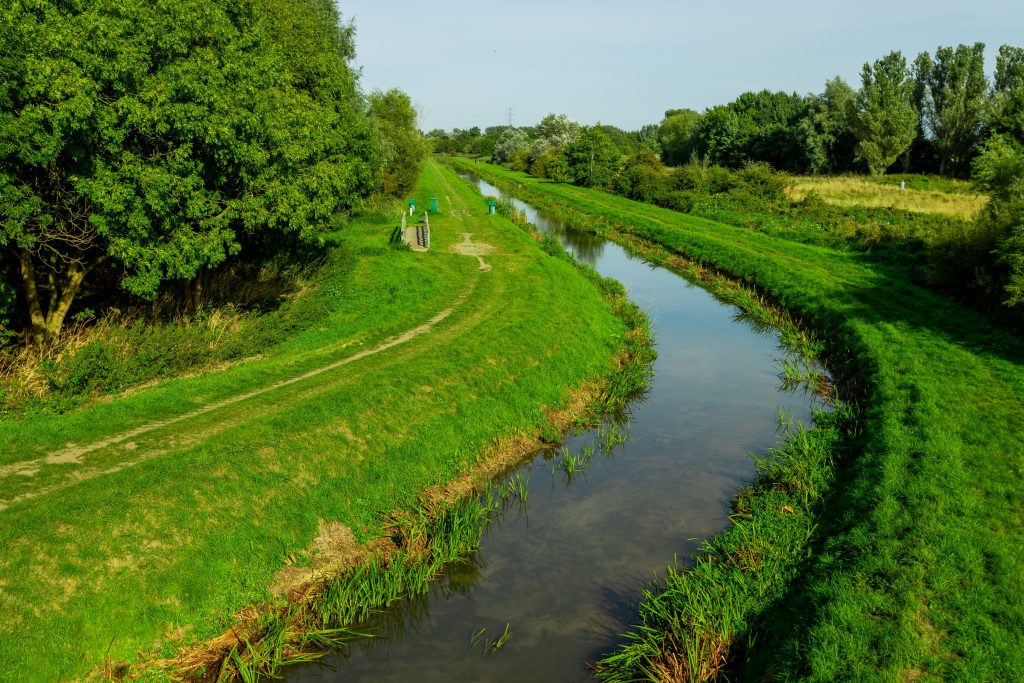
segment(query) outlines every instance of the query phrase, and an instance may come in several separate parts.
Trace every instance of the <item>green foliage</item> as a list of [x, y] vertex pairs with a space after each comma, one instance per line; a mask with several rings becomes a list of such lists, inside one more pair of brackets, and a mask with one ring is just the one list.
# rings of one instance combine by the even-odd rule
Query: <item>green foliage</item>
[[376, 91], [369, 95], [369, 116], [378, 129], [383, 161], [381, 173], [383, 193], [394, 197], [403, 196], [411, 190], [419, 176], [422, 163], [426, 153], [426, 145], [416, 125], [416, 111], [409, 96], [397, 88], [386, 92]]
[[647, 151], [638, 153], [628, 158], [616, 175], [612, 186], [615, 193], [634, 199], [651, 203], [658, 203], [667, 189], [667, 180], [664, 168], [656, 155], [652, 152]]
[[581, 128], [572, 142], [567, 145], [564, 152], [569, 174], [576, 184], [586, 187], [604, 187], [610, 183], [618, 167], [621, 157], [619, 150], [599, 126], [590, 126]]
[[779, 169], [798, 171], [806, 168], [799, 124], [807, 110], [807, 102], [800, 95], [765, 91], [744, 93], [731, 103], [709, 110], [694, 127], [690, 148], [697, 154], [717, 164], [737, 169], [748, 161], [764, 161]]
[[540, 142], [543, 147], [564, 147], [573, 141], [580, 130], [579, 125], [563, 114], [556, 114], [552, 113], [545, 116], [536, 127], [534, 139]]
[[559, 147], [549, 147], [538, 153], [529, 166], [529, 170], [532, 174], [559, 182], [568, 182], [572, 180], [565, 155]]
[[11, 321], [14, 314], [16, 295], [15, 289], [0, 277], [0, 348], [4, 347], [7, 343], [11, 341], [15, 335], [14, 331], [11, 328]]
[[996, 133], [1008, 134], [1016, 138], [1019, 142], [1024, 143], [1024, 48], [1002, 45], [999, 50], [993, 88], [994, 89], [990, 127]]
[[523, 129], [517, 128], [509, 128], [502, 133], [495, 146], [493, 154], [493, 161], [496, 163], [506, 163], [510, 161], [515, 153], [528, 147], [529, 143], [529, 138], [527, 134]]
[[605, 124], [600, 126], [602, 130], [609, 138], [618, 149], [621, 155], [630, 155], [638, 152], [638, 146], [635, 137], [615, 126]]
[[995, 135], [985, 142], [980, 153], [973, 163], [973, 180], [980, 188], [997, 200], [1009, 198], [1015, 181], [1024, 177], [1024, 144], [1007, 135]]
[[658, 129], [658, 141], [662, 149], [663, 161], [669, 165], [678, 165], [689, 160], [693, 150], [692, 135], [697, 124], [701, 120], [701, 115], [695, 111], [688, 109], [668, 110]]
[[823, 94], [811, 98], [807, 115], [800, 123], [809, 172], [817, 174], [826, 174], [852, 170], [856, 144], [855, 125], [857, 101], [857, 92], [841, 78], [837, 77], [827, 82]]
[[989, 109], [989, 83], [984, 71], [984, 43], [976, 43], [972, 46], [939, 47], [933, 60], [926, 51], [915, 60], [915, 79], [921, 88], [919, 108], [925, 134], [933, 141], [940, 158], [940, 174], [955, 173], [966, 167], [966, 162], [980, 140]]
[[[980, 221], [988, 240], [976, 251], [984, 251], [973, 259], [975, 263], [979, 261], [987, 266], [985, 272], [989, 274], [989, 288], [1003, 288], [1008, 306], [1017, 307], [1024, 305], [1024, 146], [1014, 138], [1005, 134], [997, 134], [988, 140], [974, 162], [973, 170], [975, 182], [991, 195], [992, 199], [985, 216]], [[961, 255], [961, 261], [970, 254]], [[990, 263], [994, 255], [996, 263]]]
[[875, 175], [883, 174], [900, 155], [907, 151], [917, 136], [918, 114], [912, 102], [913, 82], [910, 77], [905, 58], [897, 50], [871, 64], [865, 64], [862, 71], [862, 88], [858, 99], [857, 130], [858, 141], [857, 156], [867, 164], [870, 172]]
[[194, 278], [200, 270], [222, 264], [252, 242], [286, 249], [297, 243], [319, 243], [333, 215], [347, 210], [374, 188], [377, 165], [373, 131], [361, 113], [355, 78], [347, 60], [352, 56], [352, 27], [341, 26], [332, 4], [323, 0], [243, 0], [231, 7], [197, 0], [157, 5], [139, 0], [76, 4], [31, 0], [7, 6], [0, 17], [0, 69], [4, 74], [0, 129], [0, 244], [16, 250], [28, 275], [22, 286], [36, 337], [56, 335], [84, 279], [99, 268], [117, 274], [122, 288], [139, 297], [152, 298], [165, 280]]

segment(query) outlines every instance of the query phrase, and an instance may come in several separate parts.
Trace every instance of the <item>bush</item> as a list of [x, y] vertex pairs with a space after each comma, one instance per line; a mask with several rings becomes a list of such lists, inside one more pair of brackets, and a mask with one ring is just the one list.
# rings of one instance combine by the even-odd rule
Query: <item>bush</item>
[[644, 151], [630, 157], [616, 175], [612, 183], [612, 188], [615, 193], [639, 201], [660, 204], [662, 199], [670, 190], [670, 184], [664, 168], [657, 156], [650, 152]]
[[750, 162], [736, 173], [736, 178], [739, 184], [753, 196], [770, 202], [782, 204], [786, 201], [786, 188], [788, 184], [788, 180], [786, 176], [775, 172], [769, 164], [761, 162]]

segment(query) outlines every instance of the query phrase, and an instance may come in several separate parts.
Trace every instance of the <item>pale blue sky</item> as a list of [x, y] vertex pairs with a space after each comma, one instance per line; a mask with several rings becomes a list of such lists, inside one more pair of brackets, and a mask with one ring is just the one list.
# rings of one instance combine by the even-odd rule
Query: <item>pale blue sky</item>
[[439, 1], [336, 0], [345, 19], [355, 19], [357, 30], [357, 65], [363, 68], [363, 89], [398, 87], [410, 94], [420, 110], [422, 129], [495, 125], [507, 122], [507, 108], [512, 106], [515, 125], [532, 125], [548, 112], [563, 113], [585, 124], [599, 121], [628, 129], [659, 121], [666, 108], [687, 107], [699, 110], [730, 100], [745, 90], [773, 89], [804, 93], [820, 92], [826, 80], [838, 74], [856, 86], [863, 63], [898, 48], [911, 60], [922, 50], [933, 52], [937, 46], [980, 41], [987, 43], [986, 69], [991, 74], [999, 44], [1024, 45], [1024, 0], [849, 0], [845, 1], [739, 0], [630, 0], [624, 3], [599, 0]]

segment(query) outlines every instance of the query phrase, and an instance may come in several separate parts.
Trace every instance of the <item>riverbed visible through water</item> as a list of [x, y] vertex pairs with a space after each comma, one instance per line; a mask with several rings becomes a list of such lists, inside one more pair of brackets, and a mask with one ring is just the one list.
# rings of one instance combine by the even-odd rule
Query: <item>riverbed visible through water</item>
[[[509, 508], [488, 530], [482, 548], [469, 562], [451, 568], [425, 596], [411, 598], [393, 608], [370, 626], [379, 637], [356, 642], [316, 663], [288, 670], [292, 681], [593, 681], [588, 666], [613, 649], [633, 620], [642, 589], [678, 557], [681, 563], [707, 538], [728, 525], [729, 501], [754, 476], [755, 464], [749, 453], [762, 453], [775, 444], [779, 408], [806, 422], [814, 399], [805, 393], [781, 390], [775, 359], [781, 355], [775, 335], [758, 332], [737, 318], [737, 312], [675, 274], [630, 256], [616, 243], [570, 229], [524, 203], [513, 201], [542, 232], [554, 234], [580, 261], [625, 284], [631, 298], [652, 316], [657, 356], [651, 390], [631, 406], [628, 419], [611, 429], [629, 436], [606, 454], [597, 444], [604, 439], [598, 430], [567, 438], [563, 446], [576, 453], [588, 447], [598, 450], [584, 471], [570, 478], [558, 465], [557, 453], [540, 454], [517, 471], [529, 480], [526, 506]], [[467, 176], [485, 195], [504, 196], [495, 186]], [[506, 630], [509, 635], [500, 649], [485, 647]]]

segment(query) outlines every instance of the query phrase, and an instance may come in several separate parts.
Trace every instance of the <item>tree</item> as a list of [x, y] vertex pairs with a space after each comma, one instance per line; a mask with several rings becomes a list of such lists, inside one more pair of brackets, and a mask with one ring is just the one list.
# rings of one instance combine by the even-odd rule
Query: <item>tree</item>
[[744, 161], [740, 135], [740, 121], [736, 113], [726, 106], [717, 106], [706, 112], [695, 126], [693, 133], [693, 153], [713, 163], [727, 166], [738, 167]]
[[655, 153], [648, 151], [642, 151], [628, 158], [615, 176], [613, 187], [615, 193], [632, 199], [649, 203], [656, 203], [668, 189], [668, 182], [664, 167]]
[[912, 102], [913, 82], [910, 78], [905, 59], [897, 50], [871, 64], [865, 63], [862, 72], [862, 87], [858, 99], [857, 132], [858, 140], [857, 157], [867, 163], [870, 172], [874, 175], [881, 175], [894, 163], [899, 156], [908, 150], [917, 135], [918, 114]]
[[[1012, 136], [1005, 134], [998, 134], [987, 140], [973, 164], [973, 179], [978, 186], [989, 194], [991, 198], [984, 217], [980, 221], [979, 235], [988, 237], [983, 250], [986, 256], [992, 253], [994, 246], [997, 259], [992, 277], [1005, 288], [1007, 306], [1024, 306], [1024, 146]], [[1006, 269], [999, 273], [998, 267]]]
[[662, 150], [664, 163], [671, 165], [679, 165], [689, 160], [692, 152], [692, 146], [691, 137], [696, 126], [701, 119], [701, 115], [695, 111], [688, 109], [666, 110], [665, 117], [658, 128], [658, 141]]
[[536, 128], [536, 139], [546, 147], [563, 147], [572, 142], [579, 131], [579, 124], [571, 120], [564, 114], [557, 114], [550, 113], [543, 118]]
[[528, 147], [530, 142], [527, 134], [524, 130], [517, 128], [510, 128], [501, 133], [493, 153], [493, 160], [497, 163], [504, 163], [509, 162], [515, 153]]
[[17, 2], [0, 12], [0, 244], [15, 256], [32, 337], [41, 344], [58, 335], [78, 293], [98, 268], [119, 276], [121, 288], [139, 297], [152, 298], [166, 280], [194, 281], [203, 269], [214, 267], [251, 245], [317, 243], [334, 215], [374, 189], [378, 160], [373, 131], [361, 111], [355, 75], [347, 63], [353, 54], [351, 25], [342, 25], [330, 0], [240, 0], [231, 7], [195, 0], [156, 5], [142, 0], [112, 0], [102, 3]]
[[838, 76], [827, 82], [823, 93], [811, 99], [807, 116], [800, 123], [805, 151], [810, 171], [816, 174], [832, 173], [850, 170], [853, 166], [857, 141], [854, 130], [857, 102], [857, 92]]
[[1003, 45], [999, 50], [993, 88], [993, 108], [990, 124], [992, 132], [1010, 135], [1024, 144], [1024, 48]]
[[599, 125], [582, 127], [574, 140], [565, 147], [565, 156], [569, 172], [576, 184], [586, 187], [603, 187], [608, 185], [614, 176], [621, 158], [620, 152]]
[[980, 140], [988, 109], [989, 84], [984, 69], [984, 43], [976, 43], [972, 46], [939, 47], [933, 61], [927, 52], [921, 54], [915, 62], [916, 82], [922, 84], [919, 91], [921, 123], [925, 136], [934, 142], [940, 161], [939, 174], [956, 173], [964, 167], [970, 155]]
[[637, 131], [631, 133], [641, 153], [642, 152], [651, 152], [656, 155], [660, 156], [663, 151], [659, 142], [659, 126], [656, 124], [646, 124]]
[[382, 151], [383, 165], [381, 172], [382, 191], [389, 196], [405, 195], [414, 186], [419, 176], [423, 159], [426, 153], [426, 144], [417, 128], [417, 114], [409, 96], [400, 90], [392, 89], [386, 92], [375, 91], [369, 95], [369, 117], [376, 125]]

